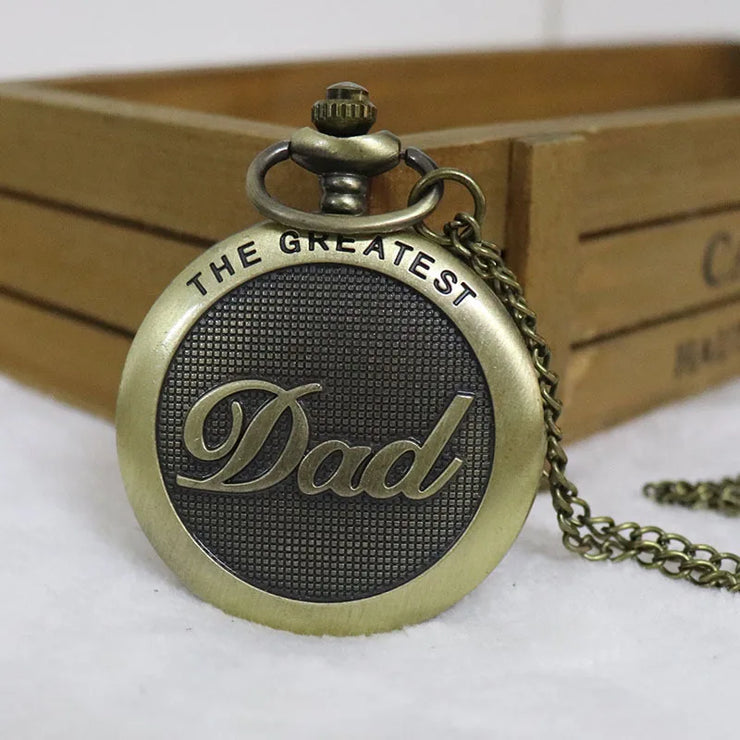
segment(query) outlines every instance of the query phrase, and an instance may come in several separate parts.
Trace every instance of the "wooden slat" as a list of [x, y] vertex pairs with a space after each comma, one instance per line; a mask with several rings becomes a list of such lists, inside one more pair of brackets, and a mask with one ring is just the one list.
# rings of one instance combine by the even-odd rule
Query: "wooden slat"
[[[215, 240], [237, 230], [258, 218], [243, 195], [243, 178], [248, 160], [267, 144], [290, 133], [285, 129], [254, 122], [122, 102], [20, 85], [0, 85], [0, 149], [0, 187], [82, 207], [147, 224]], [[409, 143], [421, 144], [443, 164], [452, 164], [475, 175], [490, 195], [489, 234], [501, 240], [508, 172], [508, 147], [511, 139], [535, 134], [583, 132], [587, 139], [584, 162], [584, 187], [578, 230], [589, 233], [737, 202], [740, 184], [740, 102], [728, 101], [699, 105], [429, 133], [409, 138]], [[316, 186], [309, 174], [286, 164], [275, 173], [271, 186], [277, 194], [299, 207], [312, 208], [316, 201]], [[394, 171], [373, 189], [380, 206], [404, 204], [410, 178]]]
[[0, 370], [10, 374], [29, 384], [51, 393], [61, 399], [107, 417], [113, 417], [120, 376], [130, 340], [124, 335], [109, 331], [6, 295], [0, 294]]
[[641, 46], [510, 51], [487, 53], [443, 54], [309, 62], [224, 69], [196, 70], [98, 77], [56, 82], [59, 86], [94, 94], [299, 126], [305, 124], [305, 112], [328, 83], [351, 78], [368, 86], [380, 111], [379, 125], [401, 133], [518, 120], [555, 117], [732, 97], [740, 94], [740, 47], [735, 44], [682, 44]]
[[512, 147], [506, 246], [507, 261], [526, 288], [528, 301], [538, 314], [538, 329], [547, 339], [553, 352], [553, 367], [562, 377], [567, 369], [571, 341], [572, 277], [577, 268], [577, 212], [584, 138], [562, 134], [535, 136], [514, 140]]
[[661, 403], [691, 394], [740, 373], [740, 302], [735, 301], [724, 306], [576, 349], [571, 355], [571, 360], [563, 390], [566, 406], [564, 422], [571, 436], [582, 436], [623, 421]]
[[[262, 123], [111, 100], [24, 85], [0, 85], [0, 188], [27, 194], [164, 229], [215, 241], [261, 218], [248, 203], [243, 189], [247, 165], [258, 151], [278, 139], [290, 136], [290, 130]], [[505, 217], [509, 135], [428, 148], [440, 164], [453, 163], [473, 174], [492, 197], [489, 219], [492, 237], [501, 239]], [[318, 200], [315, 178], [294, 165], [279, 166], [267, 183], [277, 196], [298, 207], [313, 210]], [[398, 170], [377, 180], [372, 195], [384, 206], [404, 207], [413, 175]]]
[[706, 304], [740, 295], [740, 210], [694, 218], [616, 234], [583, 242], [579, 249], [580, 265], [575, 284], [575, 308], [572, 326], [573, 342], [581, 342], [667, 316], [686, 312]]
[[201, 252], [202, 248], [183, 241], [64, 209], [56, 208], [0, 195], [0, 231], [4, 236], [0, 241], [0, 286], [118, 327], [135, 332], [152, 303], [178, 272]]
[[425, 133], [414, 137], [418, 146], [432, 146], [468, 144], [495, 139], [512, 139], [535, 135], [563, 133], [583, 135], [586, 139], [583, 168], [583, 183], [578, 228], [581, 233], [592, 235], [699, 211], [739, 204], [740, 194], [740, 99], [564, 118], [511, 123]]
[[683, 109], [673, 111], [672, 121], [665, 114], [652, 120], [648, 117], [637, 125], [607, 126], [590, 137], [585, 163], [583, 208], [579, 227], [583, 233], [596, 232], [722, 205], [740, 203], [740, 101], [730, 104], [711, 104], [696, 107], [691, 113]]
[[[70, 93], [46, 91], [20, 85], [0, 89], [0, 186], [75, 206], [205, 238], [215, 238], [234, 232], [259, 216], [248, 206], [244, 193], [245, 166], [257, 152], [287, 132], [250, 122], [127, 104]], [[300, 183], [293, 183], [297, 203], [301, 201]]]
[[[0, 161], [0, 186], [215, 240], [257, 218], [243, 196], [243, 174], [250, 157], [269, 142], [289, 134], [287, 129], [248, 121], [127, 103], [21, 85], [0, 85], [0, 145], [5, 155]], [[441, 160], [471, 171], [493, 195], [492, 205], [503, 208], [495, 196], [505, 190], [507, 167], [501, 153], [509, 139], [542, 132], [586, 132], [588, 139], [584, 168], [585, 185], [579, 230], [593, 232], [735, 201], [740, 190], [740, 124], [740, 102], [721, 102], [667, 109], [495, 126], [414, 137]], [[313, 207], [316, 189], [308, 176], [286, 165], [276, 173], [274, 188], [298, 206]], [[387, 193], [382, 202], [403, 203], [406, 190], [393, 183], [403, 182], [394, 175], [375, 190]], [[490, 222], [494, 229], [503, 221], [503, 211], [492, 210]]]
[[[354, 76], [368, 84], [381, 107], [381, 124], [399, 131], [430, 130], [506, 121], [578, 116], [581, 120], [565, 122], [566, 130], [578, 130], [592, 135], [584, 169], [587, 183], [579, 229], [588, 233], [737, 201], [740, 184], [740, 124], [740, 103], [731, 107], [697, 103], [740, 96], [740, 44], [706, 44], [615, 48], [554, 50], [376, 59], [113, 77], [61, 82], [56, 84], [88, 92], [265, 119], [298, 125], [305, 121], [304, 113], [325, 83], [337, 76]], [[623, 118], [625, 109], [673, 105], [676, 111], [647, 111], [629, 121]], [[505, 132], [491, 128], [483, 135], [500, 139]], [[695, 102], [694, 111], [678, 104]], [[584, 115], [620, 111], [614, 115]], [[553, 130], [564, 130], [555, 121]], [[525, 126], [517, 135], [528, 135]]]
[[[149, 230], [128, 222], [120, 222], [43, 202], [0, 194], [0, 233], [7, 235], [0, 240], [0, 287], [134, 333], [150, 306], [170, 281], [209, 244]], [[454, 208], [467, 208], [469, 196], [461, 189], [446, 195], [445, 204], [448, 217], [455, 212]]]
[[[510, 166], [510, 139], [508, 135], [499, 138], [497, 134], [492, 138], [468, 141], [462, 140], [454, 144], [438, 144], [430, 140], [423, 148], [441, 168], [447, 166], [460, 169], [474, 177], [481, 186], [487, 198], [487, 211], [483, 225], [487, 238], [503, 244], [505, 233]], [[411, 188], [419, 175], [405, 167], [398, 167], [371, 183], [371, 210], [382, 212], [405, 206]], [[437, 209], [426, 221], [438, 230], [459, 211], [472, 211], [473, 205], [470, 196], [463, 187], [453, 182], [446, 182], [444, 197]], [[415, 139], [409, 138], [408, 144], [416, 144]]]

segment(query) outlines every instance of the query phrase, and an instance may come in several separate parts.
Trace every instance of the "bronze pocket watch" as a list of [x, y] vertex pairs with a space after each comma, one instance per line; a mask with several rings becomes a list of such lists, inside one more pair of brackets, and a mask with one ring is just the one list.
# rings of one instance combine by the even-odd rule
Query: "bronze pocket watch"
[[[498, 250], [479, 234], [486, 201], [473, 179], [454, 169], [440, 168], [420, 150], [404, 149], [397, 137], [386, 131], [370, 134], [376, 111], [362, 87], [340, 82], [312, 110], [316, 129], [306, 128], [259, 154], [248, 171], [247, 190], [255, 206], [269, 219], [234, 235], [205, 251], [174, 280], [155, 303], [137, 333], [123, 372], [117, 412], [119, 458], [126, 488], [140, 524], [162, 558], [194, 593], [234, 615], [295, 632], [353, 634], [387, 630], [430, 618], [472, 590], [500, 561], [523, 526], [546, 464], [565, 546], [593, 559], [633, 557], [669, 572], [682, 569], [683, 576], [735, 588], [738, 577], [719, 560], [687, 551], [681, 556], [652, 529], [593, 517], [564, 474], [565, 460], [556, 423], [560, 409], [547, 346], [536, 332], [534, 316]], [[264, 179], [271, 166], [288, 159], [318, 175], [323, 192], [319, 214], [294, 210], [269, 196]], [[404, 210], [367, 216], [368, 179], [405, 163], [421, 175]], [[446, 178], [464, 183], [475, 199], [475, 214], [459, 214], [438, 234], [423, 224], [440, 200]]]

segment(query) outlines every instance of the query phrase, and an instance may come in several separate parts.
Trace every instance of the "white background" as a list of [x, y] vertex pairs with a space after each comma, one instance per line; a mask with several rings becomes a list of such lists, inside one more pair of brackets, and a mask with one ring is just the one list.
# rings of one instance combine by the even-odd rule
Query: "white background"
[[[737, 735], [737, 682], [740, 675], [740, 596], [700, 591], [627, 564], [588, 564], [563, 550], [547, 496], [539, 497], [522, 535], [497, 571], [457, 606], [428, 623], [387, 635], [350, 639], [302, 638], [230, 618], [189, 594], [156, 556], [133, 518], [118, 477], [112, 426], [0, 377], [0, 737], [17, 739], [304, 738], [329, 739], [502, 738], [731, 738]], [[672, 1], [668, 0], [428, 0], [418, 3], [391, 1], [186, 0], [169, 3], [155, 1], [0, 0], [0, 78], [108, 70], [411, 51], [687, 37], [737, 38], [740, 33], [739, 0]], [[740, 406], [740, 381], [655, 413], [571, 447], [572, 474], [598, 513], [656, 523], [727, 549], [740, 549], [739, 524], [710, 513], [656, 507], [638, 495], [642, 481], [674, 475], [693, 479], [737, 473], [737, 411]]]
[[547, 44], [584, 43], [691, 37], [730, 39], [740, 36], [740, 0], [493, 0], [364, 0], [182, 0], [178, 2], [155, 0], [0, 0], [0, 78], [62, 74], [86, 71], [342, 56], [385, 52], [400, 53], [417, 51]]
[[[0, 738], [12, 740], [516, 740], [622, 740], [653, 737], [657, 740], [734, 740], [737, 736], [737, 691], [740, 672], [740, 595], [698, 589], [629, 564], [588, 563], [563, 549], [548, 496], [540, 495], [518, 541], [495, 571], [458, 605], [422, 625], [364, 638], [301, 637], [230, 617], [191, 595], [155, 554], [133, 516], [118, 476], [113, 426], [0, 378], [0, 587]], [[657, 506], [639, 494], [642, 482], [675, 475], [693, 479], [738, 472], [739, 380], [681, 404], [665, 408], [569, 447], [572, 476], [598, 513], [662, 526], [724, 549], [740, 551], [740, 522], [711, 513]]]

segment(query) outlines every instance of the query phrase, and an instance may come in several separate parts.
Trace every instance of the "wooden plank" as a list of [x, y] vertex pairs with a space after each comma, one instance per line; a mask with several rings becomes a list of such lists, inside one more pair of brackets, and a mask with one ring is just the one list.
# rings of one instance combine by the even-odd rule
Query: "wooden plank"
[[113, 417], [120, 376], [130, 341], [126, 335], [110, 331], [7, 295], [0, 294], [0, 369], [63, 400], [109, 418]]
[[[184, 234], [215, 241], [261, 218], [248, 203], [244, 191], [244, 177], [248, 163], [260, 149], [292, 133], [286, 128], [250, 121], [137, 104], [24, 85], [0, 85], [0, 188]], [[477, 177], [486, 191], [493, 194], [489, 216], [493, 237], [501, 239], [505, 213], [505, 194], [508, 175], [508, 136], [493, 140], [477, 137], [468, 142], [429, 148], [429, 153], [442, 163], [451, 162]], [[313, 210], [319, 198], [315, 177], [291, 164], [278, 167], [267, 183], [275, 195], [300, 208]], [[377, 180], [372, 196], [385, 206], [402, 207], [406, 202], [411, 174], [398, 170]]]
[[572, 276], [577, 270], [577, 212], [580, 187], [580, 165], [584, 144], [584, 137], [562, 134], [536, 136], [514, 140], [512, 147], [506, 249], [508, 263], [526, 287], [527, 299], [538, 315], [538, 329], [546, 337], [553, 352], [553, 368], [562, 377], [567, 369], [571, 342]]
[[[459, 167], [475, 175], [490, 198], [486, 235], [508, 247], [508, 257], [524, 278], [529, 295], [543, 317], [543, 331], [562, 358], [569, 296], [562, 288], [578, 273], [570, 256], [564, 261], [556, 245], [583, 231], [594, 254], [604, 245], [603, 267], [586, 263], [578, 294], [588, 293], [590, 281], [606, 286], [626, 259], [656, 264], [654, 275], [635, 287], [641, 300], [608, 295], [597, 325], [580, 327], [564, 390], [574, 419], [565, 418], [568, 432], [582, 434], [738, 371], [728, 321], [718, 330], [706, 316], [725, 317], [721, 308], [583, 346], [583, 338], [622, 331], [625, 313], [631, 327], [686, 308], [683, 297], [703, 303], [694, 262], [687, 292], [669, 290], [666, 249], [651, 257], [650, 229], [681, 227], [663, 221], [693, 214], [697, 223], [716, 217], [707, 211], [738, 203], [740, 190], [740, 101], [717, 102], [426, 132], [407, 139], [424, 147], [441, 163]], [[14, 306], [0, 334], [0, 359], [34, 382], [59, 385], [82, 403], [102, 395], [102, 387], [90, 395], [90, 379], [54, 342], [69, 340], [89, 360], [103, 335], [126, 336], [82, 320], [85, 315], [129, 331], [137, 325], [149, 301], [191, 255], [183, 252], [237, 230], [258, 218], [243, 196], [243, 177], [248, 161], [260, 148], [291, 133], [282, 126], [24, 85], [0, 85], [0, 189], [0, 219], [4, 235], [0, 249], [0, 282], [50, 304], [43, 308], [5, 295]], [[466, 56], [460, 71], [476, 101], [458, 105], [448, 89], [444, 98], [411, 107], [406, 76], [387, 81], [388, 102], [418, 128], [497, 119], [498, 88], [484, 95], [474, 56]], [[284, 164], [269, 184], [279, 196], [302, 208], [313, 208], [317, 192], [311, 178]], [[373, 203], [380, 211], [403, 204], [414, 175], [399, 169], [382, 178], [373, 189]], [[677, 282], [683, 279], [693, 257], [690, 232], [682, 230], [671, 250]], [[98, 350], [108, 364], [100, 372], [107, 399], [93, 402], [99, 408], [112, 408], [120, 361], [113, 380], [107, 370], [115, 364], [111, 348]], [[465, 193], [449, 187], [434, 225], [470, 205]], [[656, 352], [672, 344], [678, 375], [673, 381], [657, 380], [667, 360]], [[574, 147], [572, 160], [552, 140], [572, 138], [572, 132], [582, 132], [586, 145]], [[707, 300], [724, 300], [735, 294], [730, 279], [706, 293]], [[145, 255], [155, 266], [147, 275], [136, 274], [130, 255]], [[696, 322], [688, 339], [673, 332], [686, 321]], [[188, 105], [188, 93], [182, 89], [172, 104]], [[558, 274], [549, 295], [545, 289], [551, 270]], [[290, 104], [304, 123], [305, 111], [292, 98]], [[726, 92], [740, 77], [728, 71]], [[141, 300], [125, 300], [130, 291], [141, 291]], [[8, 357], [26, 357], [25, 363], [4, 361]], [[81, 315], [59, 315], [58, 307]], [[633, 376], [642, 367], [649, 378]], [[655, 97], [651, 104], [675, 101]], [[731, 270], [732, 236], [727, 258]], [[669, 303], [680, 292], [682, 303]], [[440, 89], [449, 83], [444, 71]], [[82, 349], [83, 336], [92, 349]]]
[[575, 309], [572, 324], [573, 342], [582, 342], [610, 333], [660, 318], [695, 309], [702, 305], [740, 295], [740, 209], [662, 224], [647, 228], [618, 233], [582, 242], [579, 249], [580, 265], [575, 284]]
[[694, 112], [676, 111], [671, 121], [664, 116], [623, 127], [605, 127], [590, 137], [585, 163], [583, 208], [579, 227], [583, 233], [599, 232], [628, 224], [637, 224], [678, 214], [740, 202], [740, 101], [728, 106], [718, 105], [697, 106]]
[[[588, 233], [737, 201], [740, 174], [740, 104], [728, 108], [714, 104], [677, 107], [674, 112], [648, 111], [629, 122], [622, 117], [625, 109], [715, 100], [740, 96], [740, 46], [736, 44], [699, 44], [617, 48], [577, 49], [391, 58], [111, 77], [58, 82], [70, 89], [278, 121], [296, 125], [306, 122], [304, 113], [327, 80], [352, 74], [370, 87], [381, 108], [381, 124], [399, 131], [439, 129], [504, 121], [576, 116], [578, 121], [552, 122], [552, 130], [577, 130], [592, 135], [585, 166], [587, 183], [580, 228]], [[488, 128], [487, 138], [501, 138], [505, 131]], [[582, 115], [616, 112], [616, 116]], [[517, 135], [528, 135], [525, 125]]]
[[[486, 238], [502, 243], [505, 239], [510, 163], [510, 141], [508, 137], [487, 139], [441, 146], [431, 142], [423, 148], [440, 167], [454, 167], [470, 174], [481, 186], [487, 198], [487, 210], [483, 226]], [[406, 167], [398, 167], [390, 172], [375, 179], [371, 184], [371, 207], [373, 211], [382, 212], [405, 206], [413, 183], [418, 179], [418, 175]], [[465, 188], [453, 182], [446, 182], [444, 197], [433, 214], [427, 220], [428, 224], [438, 230], [459, 211], [472, 211], [473, 203]], [[415, 141], [411, 139], [406, 143], [415, 145]]]
[[68, 89], [124, 99], [276, 122], [293, 126], [305, 125], [305, 112], [328, 83], [351, 78], [368, 86], [380, 110], [380, 126], [404, 132], [611, 111], [737, 96], [740, 91], [740, 45], [711, 43], [593, 48], [580, 48], [384, 57], [371, 59], [347, 59], [245, 67], [106, 76], [55, 82]]
[[[0, 88], [0, 187], [203, 238], [216, 238], [238, 230], [259, 216], [248, 206], [244, 192], [246, 165], [259, 150], [288, 133], [284, 130], [256, 123], [128, 104], [64, 92], [46, 91], [23, 85]], [[301, 202], [301, 182], [290, 183], [297, 202]], [[305, 206], [311, 200], [305, 193]]]
[[653, 221], [740, 204], [740, 100], [725, 100], [658, 108], [622, 111], [606, 114], [520, 122], [425, 133], [415, 137], [415, 144], [423, 147], [474, 143], [479, 141], [561, 133], [578, 134], [586, 138], [583, 167], [583, 182], [578, 228], [581, 233], [592, 236], [629, 226], [646, 225]]
[[565, 383], [563, 396], [568, 399], [563, 419], [570, 436], [583, 436], [625, 420], [659, 404], [697, 392], [740, 373], [740, 302], [735, 301], [720, 307], [703, 311], [672, 321], [573, 349]]
[[[269, 143], [290, 133], [284, 128], [235, 119], [97, 98], [75, 93], [45, 90], [26, 85], [0, 85], [0, 149], [0, 187], [215, 241], [258, 218], [243, 196], [243, 178], [249, 158]], [[511, 139], [535, 134], [583, 132], [587, 139], [584, 163], [584, 184], [579, 230], [589, 233], [737, 202], [740, 185], [740, 101], [723, 101], [697, 105], [435, 132], [409, 137], [408, 143], [423, 146], [443, 164], [453, 164], [476, 176], [490, 196], [489, 233], [496, 239], [502, 239], [508, 171], [508, 146]], [[302, 208], [313, 208], [317, 198], [314, 180], [300, 169], [286, 164], [277, 169], [270, 185], [277, 195]], [[404, 204], [410, 176], [398, 171], [381, 179], [373, 191], [379, 208]]]
[[[0, 240], [0, 286], [127, 331], [135, 332], [151, 305], [168, 283], [210, 243], [149, 229], [127, 221], [118, 221], [47, 202], [0, 194], [0, 232], [7, 236]], [[442, 209], [448, 218], [461, 208], [470, 208], [469, 195], [461, 188], [448, 190]]]
[[84, 215], [74, 211], [0, 195], [0, 233], [6, 235], [0, 242], [0, 286], [85, 315], [134, 333], [154, 300], [185, 265], [201, 253], [202, 247], [178, 239], [126, 225]]

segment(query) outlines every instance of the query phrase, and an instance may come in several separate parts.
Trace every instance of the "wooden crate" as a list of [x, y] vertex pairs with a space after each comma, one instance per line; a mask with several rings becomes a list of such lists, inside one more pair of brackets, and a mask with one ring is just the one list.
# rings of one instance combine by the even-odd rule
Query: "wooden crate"
[[[128, 75], [0, 85], [0, 368], [86, 408], [111, 416], [126, 348], [152, 301], [173, 276], [204, 247], [258, 219], [243, 195], [245, 166], [260, 149], [306, 123], [309, 107], [329, 82], [351, 78], [368, 86], [380, 112], [379, 125], [403, 135], [405, 143], [424, 147], [440, 164], [460, 167], [476, 177], [489, 195], [486, 234], [504, 245], [554, 347], [567, 405], [566, 430], [571, 437], [585, 434], [740, 373], [740, 45], [702, 44], [413, 57]], [[270, 185], [284, 200], [311, 209], [316, 201], [315, 184], [286, 164], [279, 167]], [[379, 179], [371, 193], [375, 210], [403, 204], [413, 177], [399, 170]], [[441, 207], [447, 217], [466, 205], [464, 193], [450, 192]]]

